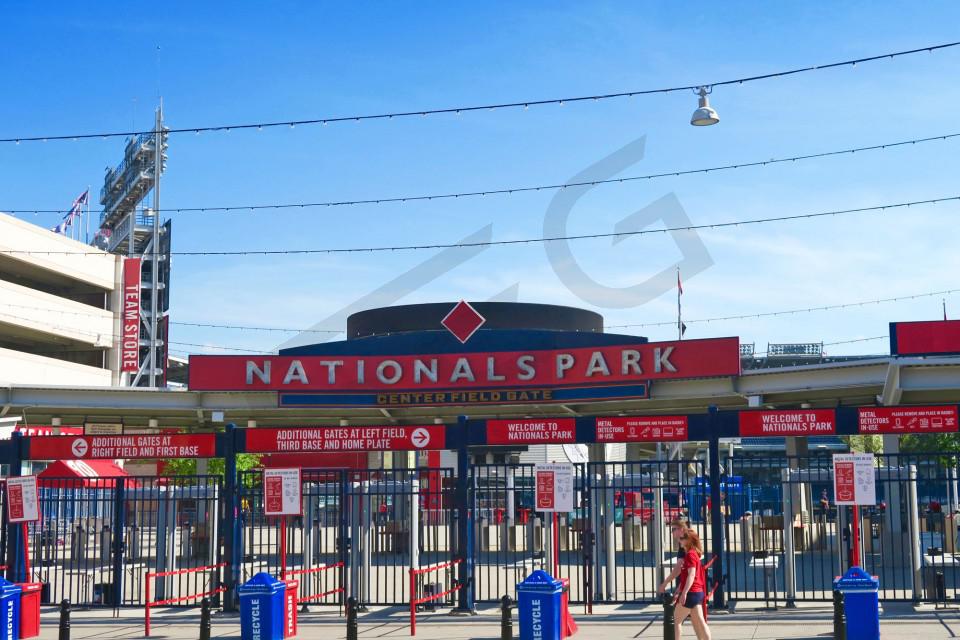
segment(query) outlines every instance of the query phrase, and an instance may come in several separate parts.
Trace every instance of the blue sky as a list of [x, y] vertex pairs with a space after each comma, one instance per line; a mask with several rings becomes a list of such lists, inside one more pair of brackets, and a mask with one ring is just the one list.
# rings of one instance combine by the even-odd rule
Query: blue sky
[[[960, 6], [949, 2], [753, 4], [741, 3], [489, 3], [471, 8], [452, 3], [338, 5], [315, 3], [165, 3], [159, 6], [104, 2], [91, 5], [5, 5], [0, 11], [4, 92], [0, 105], [0, 137], [149, 128], [159, 92], [171, 127], [344, 115], [578, 95], [701, 83], [959, 40]], [[562, 182], [645, 135], [645, 154], [623, 176], [695, 168], [960, 132], [953, 115], [960, 100], [958, 49], [716, 89], [711, 98], [722, 119], [718, 126], [698, 129], [687, 124], [696, 96], [685, 93], [549, 107], [370, 122], [172, 137], [162, 205], [187, 207], [375, 197]], [[700, 232], [713, 265], [684, 279], [685, 319], [756, 313], [944, 290], [957, 286], [956, 203], [888, 212]], [[600, 187], [580, 200], [569, 216], [569, 233], [611, 232], [618, 221], [671, 193], [694, 224], [812, 212], [959, 195], [955, 169], [960, 140], [828, 159]], [[174, 250], [347, 247], [457, 241], [491, 224], [494, 240], [541, 236], [553, 192], [392, 205], [229, 214], [173, 214]], [[302, 327], [327, 319], [436, 253], [427, 251], [356, 255], [222, 258], [176, 257], [173, 266], [172, 321]], [[403, 302], [490, 298], [515, 289], [520, 300], [594, 307], [612, 324], [674, 321], [675, 290], [626, 309], [588, 304], [560, 280], [541, 245], [487, 248], [399, 300]], [[123, 142], [117, 139], [0, 145], [0, 210], [66, 207], [88, 184], [99, 194], [104, 168], [121, 160]], [[889, 321], [939, 318], [940, 297], [826, 313], [713, 323], [691, 323], [686, 337], [739, 335], [744, 342], [837, 341], [884, 335]], [[634, 285], [675, 263], [681, 254], [668, 235], [570, 243], [575, 262], [594, 280], [608, 287]], [[173, 352], [214, 352], [213, 345], [271, 351], [291, 334], [194, 328], [175, 325], [171, 340], [209, 346], [172, 345]], [[830, 353], [879, 353], [887, 349], [883, 340], [828, 347]], [[675, 337], [671, 326], [628, 330], [657, 340]], [[948, 314], [960, 318], [960, 295], [947, 296]], [[27, 216], [28, 220], [52, 228], [58, 215]]]

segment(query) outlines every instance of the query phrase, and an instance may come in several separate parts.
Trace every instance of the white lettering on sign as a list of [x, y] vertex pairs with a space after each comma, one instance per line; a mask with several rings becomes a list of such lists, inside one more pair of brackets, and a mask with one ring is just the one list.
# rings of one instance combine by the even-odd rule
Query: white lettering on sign
[[833, 409], [813, 409], [805, 411], [779, 410], [765, 411], [744, 411], [739, 414], [740, 435], [745, 437], [758, 436], [799, 436], [825, 434], [834, 434], [836, 427], [835, 413]]
[[531, 602], [532, 622], [532, 626], [533, 638], [543, 638], [542, 610], [542, 605], [540, 599], [536, 599]]
[[[607, 357], [602, 351], [593, 351], [585, 361], [580, 361], [571, 353], [557, 353], [554, 360], [556, 379], [565, 379], [568, 372], [575, 372], [586, 378], [613, 376]], [[520, 381], [528, 381], [537, 378], [536, 357], [526, 354], [516, 357], [508, 371], [499, 371], [497, 359], [491, 356], [485, 356], [485, 373], [483, 380], [489, 382], [503, 382], [513, 378]], [[441, 364], [437, 358], [422, 359], [414, 358], [410, 364], [409, 371], [415, 384], [436, 383], [441, 379]], [[245, 360], [245, 385], [272, 385], [272, 364], [270, 360]], [[377, 379], [384, 384], [396, 384], [408, 374], [408, 369], [400, 362], [391, 358], [375, 362]], [[475, 382], [477, 378], [471, 359], [458, 356], [448, 374], [442, 376], [448, 382], [466, 381]], [[619, 376], [642, 376], [641, 352], [633, 349], [625, 349], [620, 352]], [[653, 348], [653, 369], [655, 373], [677, 373], [678, 369], [670, 359], [676, 347]], [[307, 369], [301, 360], [294, 360], [287, 368], [282, 384], [288, 385], [294, 382], [309, 384], [309, 377]], [[336, 386], [344, 382], [338, 375], [339, 369], [345, 365], [345, 360], [318, 360], [316, 366], [326, 368], [326, 384]], [[354, 382], [364, 385], [366, 361], [359, 358], [355, 363], [356, 376]]]
[[251, 604], [251, 628], [253, 640], [261, 640], [261, 633], [262, 629], [260, 608], [261, 604], [259, 598], [253, 598]]

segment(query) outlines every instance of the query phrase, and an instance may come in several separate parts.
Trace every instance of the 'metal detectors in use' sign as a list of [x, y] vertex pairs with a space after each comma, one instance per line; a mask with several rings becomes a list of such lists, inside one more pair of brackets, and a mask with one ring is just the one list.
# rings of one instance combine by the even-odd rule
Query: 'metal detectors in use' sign
[[669, 441], [685, 441], [688, 436], [688, 421], [686, 416], [637, 416], [635, 417], [609, 417], [596, 419], [596, 434], [597, 442], [646, 442]]
[[433, 450], [445, 448], [445, 427], [441, 425], [425, 425], [421, 426], [377, 426], [331, 427], [263, 428], [246, 430], [246, 452], [253, 453], [345, 452], [404, 450]]
[[858, 410], [858, 428], [860, 433], [929, 433], [958, 432], [958, 410], [956, 406], [908, 406], [906, 407], [863, 407]]
[[831, 435], [836, 433], [836, 424], [835, 411], [831, 409], [804, 409], [800, 410], [744, 411], [739, 412], [739, 432], [742, 437], [759, 436], [798, 436]]

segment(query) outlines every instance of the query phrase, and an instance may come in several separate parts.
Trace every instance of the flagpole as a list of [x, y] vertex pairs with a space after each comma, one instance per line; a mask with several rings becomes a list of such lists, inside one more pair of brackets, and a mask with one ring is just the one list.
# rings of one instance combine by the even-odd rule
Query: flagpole
[[947, 321], [947, 315], [945, 303], [945, 298], [942, 298], [943, 318], [944, 321]]
[[87, 193], [86, 206], [86, 225], [85, 240], [85, 244], [89, 244], [90, 238], [90, 224], [89, 226], [90, 219], [90, 198], [89, 194], [90, 190], [90, 185], [88, 185]]
[[677, 270], [677, 311], [678, 317], [677, 322], [678, 336], [678, 340], [682, 340], [683, 336], [683, 331], [681, 303], [681, 291], [680, 270], [678, 265]]

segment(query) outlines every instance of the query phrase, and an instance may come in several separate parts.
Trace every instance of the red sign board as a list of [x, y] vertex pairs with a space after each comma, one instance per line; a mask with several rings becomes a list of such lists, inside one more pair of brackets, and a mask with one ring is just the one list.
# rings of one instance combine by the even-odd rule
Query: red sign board
[[37, 460], [84, 459], [191, 458], [215, 457], [216, 451], [214, 433], [187, 435], [128, 435], [106, 436], [55, 436], [30, 438], [29, 443], [29, 459]]
[[831, 435], [836, 433], [836, 418], [834, 409], [802, 409], [798, 410], [746, 411], [739, 412], [739, 432], [742, 437], [801, 436]]
[[647, 416], [625, 417], [618, 417], [596, 418], [596, 434], [597, 442], [644, 442], [685, 441], [688, 437], [688, 423], [687, 416]]
[[574, 418], [552, 419], [487, 420], [487, 445], [523, 445], [546, 444], [567, 444], [576, 443], [576, 430]]
[[554, 387], [628, 384], [653, 380], [740, 375], [739, 338], [715, 339], [633, 344], [559, 350], [537, 350], [510, 352], [474, 352], [422, 355], [348, 356], [340, 355], [320, 356], [217, 356], [195, 355], [190, 357], [189, 386], [190, 390], [229, 391], [371, 391]]
[[246, 430], [246, 451], [252, 453], [281, 453], [338, 452], [445, 449], [445, 425], [425, 425], [421, 426], [364, 426], [330, 427], [262, 428]]
[[139, 353], [141, 294], [141, 258], [125, 258], [123, 266], [122, 334], [121, 351], [121, 371], [136, 373], [139, 368]]
[[854, 462], [838, 462], [834, 463], [834, 492], [836, 503], [853, 503], [856, 495], [855, 468]]
[[555, 507], [555, 490], [554, 471], [547, 471], [537, 470], [536, 475], [536, 501], [538, 510], [547, 510], [552, 511]]
[[901, 322], [890, 323], [891, 355], [935, 355], [956, 354], [960, 353], [960, 320]]
[[941, 406], [911, 407], [863, 407], [858, 410], [858, 428], [860, 433], [888, 433], [892, 434], [905, 433], [941, 433], [958, 431], [958, 406]]
[[83, 427], [61, 427], [30, 425], [18, 425], [14, 430], [26, 436], [48, 436], [55, 435], [58, 428], [59, 430], [59, 435], [83, 435]]

